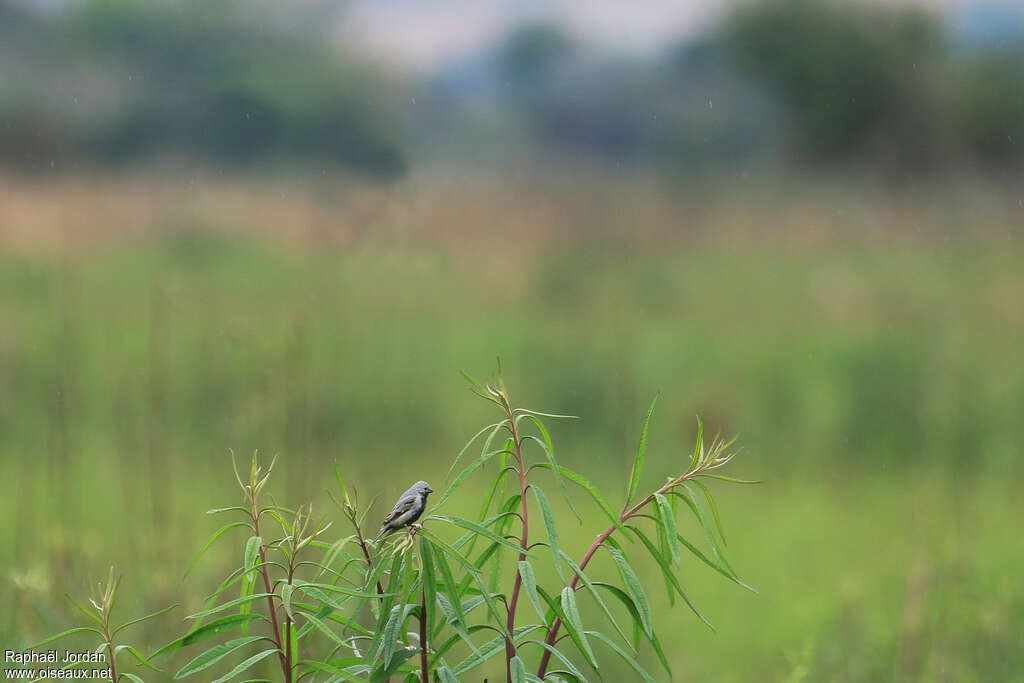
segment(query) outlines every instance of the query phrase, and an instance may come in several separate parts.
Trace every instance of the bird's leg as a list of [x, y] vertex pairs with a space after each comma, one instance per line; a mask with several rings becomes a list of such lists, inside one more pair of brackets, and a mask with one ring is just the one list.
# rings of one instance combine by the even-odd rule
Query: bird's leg
[[423, 529], [423, 525], [420, 523], [413, 523], [409, 525], [411, 529], [415, 530], [413, 531], [418, 531]]

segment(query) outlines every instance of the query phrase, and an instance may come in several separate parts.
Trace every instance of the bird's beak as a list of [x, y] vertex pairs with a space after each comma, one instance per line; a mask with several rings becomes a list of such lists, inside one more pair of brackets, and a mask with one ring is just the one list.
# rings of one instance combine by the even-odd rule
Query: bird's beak
[[427, 494], [428, 493], [432, 493], [433, 491], [433, 489], [428, 486], [426, 489]]

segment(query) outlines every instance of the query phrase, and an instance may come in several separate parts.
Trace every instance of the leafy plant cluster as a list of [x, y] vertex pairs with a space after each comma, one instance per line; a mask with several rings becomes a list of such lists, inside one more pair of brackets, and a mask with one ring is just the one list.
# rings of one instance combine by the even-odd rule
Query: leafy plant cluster
[[[86, 631], [99, 635], [113, 665], [121, 651], [156, 669], [153, 660], [184, 648], [203, 649], [174, 673], [174, 679], [194, 678], [221, 683], [273, 664], [282, 681], [458, 681], [503, 656], [506, 681], [585, 682], [599, 672], [604, 655], [619, 655], [645, 682], [655, 679], [637, 660], [641, 645], [647, 643], [670, 676], [670, 661], [656, 633], [648, 589], [633, 566], [637, 555], [649, 554], [659, 568], [671, 605], [679, 598], [707, 625], [676, 577], [687, 552], [719, 574], [747, 589], [721, 552], [724, 538], [714, 498], [703, 479], [747, 483], [716, 472], [734, 457], [733, 441], [705, 440], [700, 423], [695, 446], [681, 472], [641, 498], [637, 496], [647, 455], [647, 430], [658, 399], [654, 397], [644, 421], [623, 504], [618, 512], [587, 478], [559, 464], [545, 420], [570, 418], [513, 406], [501, 374], [495, 387], [470, 379], [474, 392], [497, 407], [500, 418], [474, 435], [451, 464], [448, 486], [418, 524], [375, 543], [364, 532], [369, 506], [361, 507], [336, 466], [337, 492], [331, 496], [352, 529], [349, 535], [332, 541], [325, 537], [332, 524], [305, 505], [294, 510], [265, 501], [265, 491], [274, 463], [264, 468], [254, 454], [247, 478], [234, 469], [244, 504], [208, 511], [216, 515], [238, 515], [208, 538], [189, 570], [214, 543], [236, 528], [248, 530], [241, 565], [225, 578], [200, 611], [186, 617], [188, 631], [146, 658], [133, 648], [114, 645], [113, 639], [124, 627], [109, 629], [109, 615], [117, 585], [112, 576], [95, 613], [80, 607], [97, 625], [70, 630], [44, 642]], [[606, 525], [579, 561], [561, 546], [560, 526], [547, 493], [538, 481], [542, 476], [553, 483], [580, 524], [584, 521], [569, 494], [570, 485], [584, 490], [606, 518]], [[477, 471], [491, 463], [498, 465], [474, 519], [439, 512]], [[707, 551], [684, 537], [678, 525], [680, 509], [694, 515], [704, 533]], [[597, 553], [607, 553], [617, 572], [617, 581], [587, 573]], [[598, 609], [607, 627], [584, 623], [579, 605], [585, 599]], [[112, 667], [112, 681], [141, 679], [135, 674], [120, 674]], [[539, 513], [542, 535], [531, 524], [531, 512]], [[466, 463], [463, 458], [477, 445], [480, 453]], [[547, 583], [539, 578], [550, 573], [557, 578]]]

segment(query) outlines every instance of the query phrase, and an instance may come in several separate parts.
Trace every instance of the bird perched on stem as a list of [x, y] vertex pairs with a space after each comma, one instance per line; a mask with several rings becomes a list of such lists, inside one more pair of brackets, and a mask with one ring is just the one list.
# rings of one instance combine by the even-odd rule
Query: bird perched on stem
[[434, 491], [425, 481], [418, 481], [399, 498], [392, 511], [383, 522], [379, 533], [373, 541], [378, 541], [390, 531], [411, 525], [420, 517], [426, 506], [427, 496]]

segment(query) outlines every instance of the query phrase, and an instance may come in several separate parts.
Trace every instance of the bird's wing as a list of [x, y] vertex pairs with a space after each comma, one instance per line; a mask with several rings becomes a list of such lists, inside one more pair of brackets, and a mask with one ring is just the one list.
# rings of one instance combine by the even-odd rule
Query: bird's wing
[[416, 500], [416, 495], [403, 495], [398, 501], [391, 512], [384, 521], [383, 524], [388, 524], [400, 517], [414, 507]]

